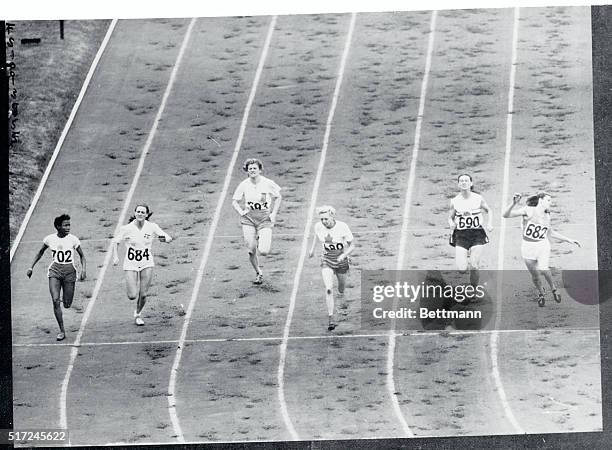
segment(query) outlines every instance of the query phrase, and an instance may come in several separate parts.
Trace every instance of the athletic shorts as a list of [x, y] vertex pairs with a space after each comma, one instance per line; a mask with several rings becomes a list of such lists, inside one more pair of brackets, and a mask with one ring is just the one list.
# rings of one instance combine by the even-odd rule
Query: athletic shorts
[[550, 252], [551, 248], [549, 240], [545, 239], [541, 241], [529, 241], [522, 239], [521, 254], [524, 259], [533, 260], [537, 260], [537, 268], [540, 270], [548, 270], [549, 268]]
[[487, 235], [483, 228], [479, 228], [477, 229], [455, 230], [451, 238], [451, 245], [461, 247], [467, 250], [474, 246], [487, 244], [489, 240]]
[[139, 272], [145, 268], [154, 267], [154, 262], [152, 256], [150, 256], [149, 260], [143, 259], [140, 261], [133, 260], [129, 260], [126, 255], [123, 266], [123, 271], [135, 271]]
[[253, 227], [258, 231], [264, 228], [272, 228], [273, 226], [268, 211], [263, 211], [253, 210], [242, 216], [241, 215], [240, 222], [241, 224]]
[[349, 262], [348, 257], [338, 263], [337, 257], [342, 253], [342, 250], [337, 250], [335, 251], [324, 252], [321, 259], [321, 264], [320, 264], [322, 268], [327, 267], [331, 268], [335, 272], [333, 273], [342, 274], [347, 273], [349, 269]]
[[55, 262], [48, 268], [48, 278], [55, 278], [61, 281], [71, 283], [76, 283], [76, 271], [75, 267], [71, 264], [60, 264]]

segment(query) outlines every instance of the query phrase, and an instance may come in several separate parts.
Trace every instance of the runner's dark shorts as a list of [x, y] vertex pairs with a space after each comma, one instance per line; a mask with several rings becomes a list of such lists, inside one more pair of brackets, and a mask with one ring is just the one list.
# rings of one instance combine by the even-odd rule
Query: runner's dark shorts
[[269, 215], [269, 211], [261, 211], [253, 210], [240, 217], [240, 224], [254, 227], [258, 231], [264, 228], [272, 228], [273, 226]]
[[487, 234], [483, 228], [476, 229], [455, 230], [453, 234], [453, 238], [455, 245], [469, 250], [472, 246], [483, 245], [487, 244], [489, 241]]
[[76, 283], [76, 271], [75, 267], [71, 264], [59, 264], [55, 262], [48, 268], [48, 278], [55, 278], [61, 281], [71, 283]]
[[349, 262], [348, 257], [338, 263], [337, 258], [342, 252], [342, 250], [336, 250], [334, 251], [325, 251], [322, 256], [321, 261], [321, 267], [328, 267], [332, 269], [335, 273], [340, 274], [344, 274], [348, 272], [349, 268]]

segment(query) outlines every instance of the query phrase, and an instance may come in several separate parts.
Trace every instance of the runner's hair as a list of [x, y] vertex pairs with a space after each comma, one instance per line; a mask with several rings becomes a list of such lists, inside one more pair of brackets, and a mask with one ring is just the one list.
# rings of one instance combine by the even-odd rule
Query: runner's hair
[[325, 205], [317, 207], [316, 211], [318, 215], [329, 213], [332, 218], [335, 218], [336, 214], [336, 211], [334, 207], [329, 205]]
[[70, 216], [68, 214], [64, 213], [54, 219], [54, 226], [58, 231], [61, 226], [62, 224], [65, 220], [71, 220]]
[[542, 191], [538, 193], [529, 197], [528, 198], [526, 202], [527, 206], [534, 207], [538, 205], [539, 204], [539, 200], [547, 196], [552, 197], [549, 193]]

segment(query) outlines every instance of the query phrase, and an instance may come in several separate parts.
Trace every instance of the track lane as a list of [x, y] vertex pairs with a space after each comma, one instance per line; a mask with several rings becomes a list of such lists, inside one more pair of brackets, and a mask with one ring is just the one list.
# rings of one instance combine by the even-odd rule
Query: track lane
[[[454, 270], [454, 251], [448, 244], [448, 218], [449, 201], [457, 192], [457, 176], [462, 173], [470, 173], [474, 180], [474, 189], [483, 195], [496, 217], [500, 214], [499, 181], [502, 177], [504, 154], [504, 136], [512, 38], [512, 10], [443, 11], [439, 15], [431, 78], [423, 128], [422, 147], [417, 169], [418, 177], [415, 190], [411, 225], [420, 228], [431, 227], [431, 231], [413, 232], [409, 242], [405, 268], [424, 270]], [[471, 434], [510, 433], [514, 430], [507, 420], [492, 378], [487, 335], [467, 336], [398, 337], [395, 354], [396, 390], [404, 415], [417, 436], [438, 436]], [[483, 254], [483, 267], [494, 269], [498, 230], [493, 232]]]
[[[552, 239], [551, 266], [558, 285], [563, 285], [562, 270], [593, 270], [597, 268], [597, 257], [592, 113], [590, 8], [522, 8], [521, 35], [525, 37], [519, 41], [512, 156], [511, 163], [510, 192], [520, 192], [527, 195], [543, 190], [553, 194], [552, 220], [553, 228], [565, 235], [579, 239], [582, 244], [582, 249]], [[553, 303], [549, 292], [546, 307], [538, 308], [534, 302], [535, 290], [528, 282], [518, 289], [515, 284], [504, 288], [506, 295], [502, 311], [502, 328], [530, 328], [543, 330], [534, 338], [531, 334], [499, 335], [499, 353], [500, 371], [509, 403], [519, 422], [528, 433], [600, 430], [602, 426], [599, 333], [591, 331], [569, 331], [577, 326], [599, 327], [598, 307], [573, 300], [565, 289], [561, 289], [562, 304]], [[507, 248], [504, 264], [505, 269], [524, 269], [517, 243], [521, 238], [519, 229], [508, 229], [506, 235]]]
[[[358, 15], [354, 39], [347, 64], [346, 76], [332, 130], [328, 161], [323, 175], [318, 204], [331, 203], [338, 209], [338, 220], [346, 221], [354, 232], [375, 227], [381, 231], [394, 229], [401, 225], [405, 178], [409, 169], [426, 54], [431, 12], [417, 13], [394, 13]], [[299, 435], [327, 439], [403, 436], [401, 426], [390, 411], [391, 405], [386, 395], [385, 376], [387, 336], [373, 338], [335, 339], [316, 341], [290, 340], [288, 350], [285, 388], [289, 412], [295, 423]], [[353, 264], [345, 299], [335, 299], [339, 310], [339, 324], [334, 334], [360, 333], [359, 269], [392, 268], [397, 258], [397, 233], [356, 235], [357, 249], [351, 256]], [[327, 325], [324, 295], [318, 258], [307, 261], [301, 283], [291, 332], [292, 336], [312, 334], [314, 329], [324, 333]], [[311, 412], [304, 415], [303, 406], [307, 401]], [[375, 182], [365, 182], [362, 176], [364, 172]], [[314, 363], [306, 364], [311, 355], [316, 355]], [[324, 381], [312, 385], [312, 379]]]
[[[262, 75], [261, 83], [249, 119], [239, 162], [250, 156], [262, 158], [265, 174], [282, 186], [283, 203], [274, 232], [298, 231], [303, 228], [309, 195], [319, 157], [329, 99], [333, 89], [347, 21], [345, 16], [297, 16], [283, 17], [278, 20]], [[176, 411], [187, 442], [198, 440], [243, 440], [254, 435], [259, 439], [288, 439], [275, 396], [262, 396], [262, 392], [270, 392], [276, 388], [275, 369], [278, 364], [277, 342], [254, 342], [245, 344], [246, 355], [237, 355], [241, 346], [231, 343], [189, 343], [185, 346], [176, 381]], [[204, 277], [207, 289], [200, 290], [187, 338], [237, 338], [281, 335], [286, 316], [291, 282], [298, 264], [298, 256], [294, 249], [299, 236], [273, 237], [273, 247], [270, 255], [261, 259], [266, 280], [260, 288], [252, 285], [253, 273], [241, 238], [215, 240]], [[238, 218], [228, 198], [221, 212], [219, 234], [224, 235], [230, 230], [239, 235]], [[203, 358], [212, 364], [218, 376], [214, 378], [198, 369]], [[235, 169], [230, 192], [246, 177], [238, 164]], [[245, 373], [253, 383], [244, 382]], [[202, 409], [211, 413], [203, 416]]]
[[[134, 327], [132, 315], [134, 306], [125, 298], [123, 274], [119, 266], [112, 271], [101, 292], [104, 300], [94, 312], [91, 328], [86, 329], [87, 337], [93, 341], [124, 340], [145, 341], [127, 353], [119, 354], [111, 347], [100, 347], [87, 352], [87, 364], [77, 365], [69, 397], [71, 404], [71, 419], [83, 432], [82, 436], [75, 434], [74, 440], [108, 442], [110, 430], [116, 429], [112, 439], [127, 442], [174, 442], [174, 437], [169, 422], [166, 396], [174, 345], [146, 344], [148, 340], [178, 339], [182, 319], [180, 305], [188, 295], [194, 276], [193, 261], [201, 250], [202, 243], [197, 236], [210, 214], [205, 207], [217, 200], [208, 189], [221, 181], [228, 156], [206, 137], [223, 124], [228, 129], [225, 138], [217, 134], [217, 142], [230, 142], [237, 134], [241, 109], [246, 101], [250, 79], [265, 30], [265, 22], [261, 19], [245, 19], [236, 23], [225, 18], [196, 23], [162, 121], [134, 198], [147, 200], [157, 213], [152, 219], [172, 235], [184, 237], [167, 246], [156, 243], [157, 268], [153, 287], [144, 313], [145, 327]], [[203, 86], [213, 84], [219, 69], [215, 64], [219, 58], [226, 58], [226, 50], [219, 44], [229, 42], [228, 46], [244, 48], [234, 58], [232, 65], [242, 66], [236, 71], [231, 89], [193, 95]], [[98, 377], [97, 384], [106, 394], [102, 403], [92, 402], [83, 390], [93, 375]], [[94, 375], [90, 368], [98, 363], [110, 365], [125, 374], [119, 381], [111, 371]], [[138, 405], [139, 415], [131, 408], [124, 408], [125, 404]], [[115, 411], [109, 421], [106, 411]], [[229, 30], [234, 32], [220, 34], [218, 30]], [[183, 273], [176, 270], [177, 266], [183, 268]]]
[[[129, 32], [122, 22], [118, 24], [92, 80], [92, 88], [86, 93], [72, 128], [69, 132], [24, 235], [24, 241], [38, 242], [52, 231], [52, 219], [64, 210], [71, 214], [74, 234], [85, 240], [95, 235], [111, 237], [113, 220], [117, 215], [127, 189], [123, 184], [109, 188], [108, 173], [115, 173], [122, 178], [129, 178], [135, 169], [135, 165], [123, 167], [123, 171], [116, 171], [116, 146], [123, 146], [127, 153], [137, 154], [136, 146], [142, 145], [143, 135], [140, 131], [149, 127], [156, 110], [145, 108], [151, 102], [155, 102], [155, 93], [140, 93], [136, 96], [129, 84], [136, 82], [137, 74], [129, 69], [139, 64], [139, 51], [148, 44], [147, 33], [156, 34], [171, 27], [170, 22], [139, 21], [141, 33], [129, 48], [122, 45]], [[45, 267], [47, 259], [41, 261], [29, 283], [25, 283], [23, 275], [40, 243], [18, 247], [11, 265], [12, 281], [21, 295], [13, 298], [13, 317], [14, 343], [41, 339], [40, 332], [46, 333], [56, 328], [48, 299], [41, 304], [28, 303], [27, 289], [47, 284]], [[75, 311], [64, 311], [68, 342], [73, 340], [80, 324], [81, 316], [96, 281], [98, 269], [102, 266], [106, 245], [97, 248], [83, 247], [88, 259], [88, 281], [77, 284]], [[42, 414], [57, 425], [60, 382], [48, 385], [45, 379], [39, 381], [22, 370], [37, 353], [17, 352], [14, 367], [14, 378], [27, 377], [32, 385], [41, 386], [46, 400]], [[172, 51], [160, 49], [149, 53], [150, 81], [161, 84], [167, 82], [169, 73], [160, 69], [175, 56]], [[31, 413], [15, 407], [15, 423], [21, 426], [29, 426]], [[129, 116], [133, 116], [131, 131], [117, 138], [117, 134]], [[89, 154], [106, 155], [99, 164], [93, 166], [86, 161]], [[68, 362], [61, 358], [53, 369], [64, 374]], [[28, 397], [42, 393], [29, 390], [14, 395]], [[122, 64], [110, 63], [118, 59]], [[130, 108], [138, 113], [130, 113]], [[32, 423], [34, 427], [42, 424]]]

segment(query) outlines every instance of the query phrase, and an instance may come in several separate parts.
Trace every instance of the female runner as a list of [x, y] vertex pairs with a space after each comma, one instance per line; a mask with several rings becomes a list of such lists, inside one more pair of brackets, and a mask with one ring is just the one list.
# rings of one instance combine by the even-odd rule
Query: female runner
[[557, 290], [549, 268], [550, 253], [551, 249], [549, 236], [576, 245], [580, 248], [580, 243], [576, 240], [565, 236], [551, 229], [550, 213], [549, 209], [552, 201], [551, 194], [542, 192], [528, 198], [525, 207], [515, 209], [523, 196], [519, 193], [514, 194], [512, 202], [503, 213], [503, 218], [522, 217], [522, 238], [521, 253], [527, 268], [538, 291], [538, 305], [541, 307], [545, 306], [545, 291], [541, 281], [540, 274], [542, 274], [550, 286], [554, 299], [557, 303], [561, 303], [561, 297]]
[[493, 230], [491, 209], [481, 195], [473, 191], [473, 184], [472, 177], [467, 174], [463, 174], [458, 177], [458, 185], [460, 193], [450, 201], [450, 209], [448, 221], [451, 231], [450, 244], [455, 247], [455, 259], [458, 270], [463, 272], [470, 268], [470, 282], [473, 286], [478, 283], [478, 275], [483, 247], [489, 240], [484, 228], [483, 211], [487, 213], [488, 218], [486, 228], [489, 232]]
[[61, 295], [64, 308], [70, 308], [73, 300], [77, 272], [74, 263], [74, 252], [78, 253], [82, 267], [79, 278], [82, 282], [86, 277], [86, 259], [83, 253], [79, 239], [70, 233], [71, 224], [69, 215], [63, 214], [54, 219], [54, 226], [58, 233], [46, 236], [43, 240], [43, 245], [35, 257], [31, 265], [27, 270], [26, 275], [30, 279], [35, 265], [40, 259], [47, 248], [51, 248], [52, 254], [52, 262], [48, 269], [48, 275], [49, 288], [53, 303], [54, 312], [60, 331], [57, 337], [58, 342], [66, 338], [60, 301]]
[[141, 326], [145, 324], [141, 316], [141, 312], [146, 302], [146, 295], [151, 283], [154, 264], [152, 249], [152, 240], [156, 237], [162, 242], [170, 243], [173, 239], [156, 224], [148, 220], [152, 214], [147, 204], [140, 203], [135, 207], [134, 214], [127, 225], [122, 226], [113, 240], [113, 264], [117, 265], [119, 261], [118, 254], [118, 247], [121, 241], [126, 241], [126, 252], [123, 267], [127, 290], [127, 295], [130, 300], [137, 299], [134, 317], [136, 325]]
[[[256, 273], [255, 284], [263, 284], [263, 273], [259, 264], [258, 253], [264, 256], [268, 254], [271, 247], [272, 231], [281, 202], [280, 187], [273, 181], [260, 174], [264, 166], [260, 160], [252, 158], [246, 160], [243, 165], [243, 170], [248, 173], [248, 178], [241, 182], [234, 193], [232, 205], [239, 215], [245, 243], [249, 254], [249, 259]], [[239, 203], [244, 198], [244, 207]]]
[[348, 256], [354, 249], [354, 238], [347, 224], [335, 219], [336, 211], [332, 206], [322, 206], [316, 209], [321, 222], [315, 223], [313, 241], [308, 255], [312, 259], [317, 240], [322, 244], [323, 250], [320, 266], [325, 289], [325, 296], [329, 319], [328, 326], [329, 331], [335, 330], [336, 325], [334, 318], [333, 279], [335, 274], [338, 282], [338, 293], [343, 295], [345, 288], [346, 276], [349, 269], [349, 261]]

